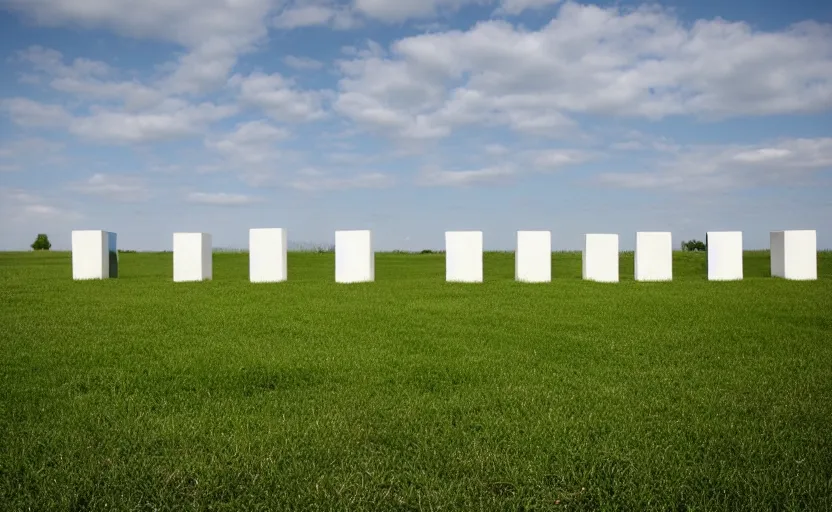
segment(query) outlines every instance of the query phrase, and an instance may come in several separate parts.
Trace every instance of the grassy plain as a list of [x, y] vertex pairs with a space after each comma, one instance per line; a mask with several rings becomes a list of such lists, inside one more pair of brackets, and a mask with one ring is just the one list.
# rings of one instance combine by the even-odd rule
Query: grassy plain
[[215, 254], [213, 282], [172, 283], [172, 254], [121, 254], [120, 279], [95, 282], [72, 282], [69, 253], [0, 253], [0, 504], [6, 510], [832, 510], [832, 253], [820, 253], [818, 282], [791, 282], [768, 277], [768, 252], [748, 252], [743, 282], [707, 282], [705, 254], [676, 253], [673, 283], [633, 283], [631, 254], [621, 254], [622, 283], [611, 285], [581, 281], [580, 253], [553, 254], [553, 283], [532, 285], [513, 282], [513, 254], [485, 255], [485, 284], [444, 284], [444, 255], [377, 254], [375, 284], [336, 285], [333, 254], [289, 253], [289, 283], [249, 284], [247, 254]]

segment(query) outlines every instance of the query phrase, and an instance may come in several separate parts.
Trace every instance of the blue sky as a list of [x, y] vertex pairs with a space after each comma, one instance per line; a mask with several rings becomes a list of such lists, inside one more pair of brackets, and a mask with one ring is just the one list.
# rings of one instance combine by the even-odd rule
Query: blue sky
[[332, 243], [336, 229], [373, 229], [376, 250], [442, 248], [445, 230], [482, 229], [485, 249], [513, 249], [517, 230], [549, 229], [556, 249], [580, 249], [584, 233], [619, 233], [622, 249], [633, 249], [636, 231], [672, 231], [675, 244], [713, 230], [743, 230], [745, 248], [766, 248], [771, 229], [817, 229], [819, 248], [832, 248], [832, 3], [740, 0], [581, 3], [533, 0], [0, 0], [0, 249], [25, 249], [39, 233], [48, 233], [55, 249], [68, 249], [72, 229], [101, 229], [118, 232], [121, 249], [171, 249], [173, 231], [209, 231], [216, 247], [246, 247], [249, 227], [284, 227], [296, 242]]

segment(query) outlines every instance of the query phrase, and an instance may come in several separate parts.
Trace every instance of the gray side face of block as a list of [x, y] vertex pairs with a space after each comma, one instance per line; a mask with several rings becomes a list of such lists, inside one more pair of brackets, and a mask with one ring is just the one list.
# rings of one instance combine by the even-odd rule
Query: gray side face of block
[[282, 252], [282, 273], [284, 277], [288, 280], [288, 253], [287, 255], [288, 247], [288, 237], [286, 229], [282, 229], [281, 234], [282, 232], [281, 239], [283, 251]]
[[375, 281], [375, 253], [373, 248], [372, 239], [372, 231], [368, 235], [368, 239], [370, 247], [370, 276], [371, 280]]
[[770, 272], [772, 277], [785, 277], [785, 233], [781, 231], [770, 232]]
[[202, 280], [213, 280], [213, 248], [212, 235], [205, 232], [202, 240], [203, 268]]
[[117, 245], [117, 234], [109, 231], [107, 234], [108, 255], [109, 263], [109, 278], [117, 278], [119, 274], [119, 259]]

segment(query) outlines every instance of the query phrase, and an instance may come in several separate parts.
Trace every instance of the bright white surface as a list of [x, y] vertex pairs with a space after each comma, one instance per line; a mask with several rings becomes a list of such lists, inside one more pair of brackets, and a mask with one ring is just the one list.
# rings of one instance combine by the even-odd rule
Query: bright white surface
[[483, 282], [483, 236], [482, 231], [450, 231], [445, 233], [446, 259], [446, 282]]
[[249, 240], [250, 282], [279, 282], [287, 280], [287, 234], [285, 229], [279, 228], [260, 228], [250, 229]]
[[551, 231], [517, 231], [517, 245], [515, 257], [515, 280], [525, 282], [551, 282], [552, 272]]
[[635, 262], [635, 271], [634, 276], [636, 281], [672, 281], [672, 237], [670, 232], [637, 232], [636, 237]]
[[173, 262], [174, 266], [173, 279], [176, 282], [212, 280], [212, 236], [207, 233], [173, 233]]
[[74, 230], [71, 235], [73, 280], [102, 279], [109, 278], [109, 233], [102, 230]]
[[708, 279], [716, 281], [733, 280], [743, 280], [743, 258], [742, 231], [725, 231], [723, 232], [707, 232], [707, 245]]
[[603, 282], [619, 282], [619, 236], [615, 234], [586, 234], [582, 257], [582, 276], [584, 280]]
[[372, 236], [370, 230], [345, 230], [335, 232], [335, 280], [339, 283], [353, 283], [374, 281], [374, 253], [372, 247]]
[[794, 280], [817, 280], [817, 246], [815, 230], [788, 230], [786, 231], [774, 231], [770, 233], [771, 255], [771, 276]]

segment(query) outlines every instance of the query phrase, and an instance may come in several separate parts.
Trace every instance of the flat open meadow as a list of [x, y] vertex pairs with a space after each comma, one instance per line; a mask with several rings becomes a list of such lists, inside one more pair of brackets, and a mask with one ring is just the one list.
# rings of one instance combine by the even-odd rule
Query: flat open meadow
[[746, 252], [744, 282], [707, 282], [704, 253], [675, 253], [673, 283], [634, 283], [632, 253], [621, 253], [621, 284], [582, 282], [580, 253], [553, 253], [553, 283], [515, 283], [513, 253], [485, 253], [483, 284], [444, 283], [444, 254], [376, 254], [376, 283], [335, 284], [333, 253], [289, 253], [289, 282], [273, 284], [248, 283], [248, 254], [214, 254], [213, 282], [172, 283], [172, 253], [121, 253], [119, 279], [73, 282], [69, 252], [0, 254], [0, 509], [19, 510], [832, 510], [832, 253], [819, 252], [819, 281], [799, 282], [770, 278], [768, 252]]

